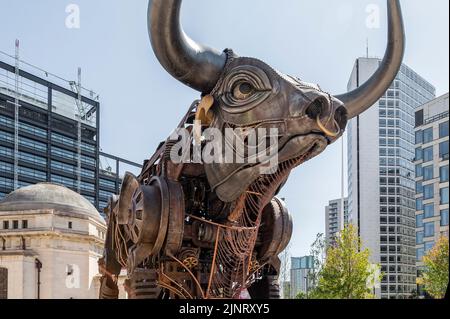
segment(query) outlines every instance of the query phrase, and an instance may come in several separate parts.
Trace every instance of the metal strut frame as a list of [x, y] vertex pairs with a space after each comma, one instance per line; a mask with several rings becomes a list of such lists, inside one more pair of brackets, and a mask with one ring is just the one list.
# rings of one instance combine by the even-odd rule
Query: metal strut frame
[[14, 135], [15, 133], [14, 140], [14, 190], [17, 190], [19, 187], [18, 177], [19, 171], [19, 114], [20, 103], [19, 105], [20, 95], [20, 88], [19, 84], [20, 74], [20, 44], [19, 40], [16, 40], [15, 45], [15, 84], [14, 107], [15, 112], [14, 123]]

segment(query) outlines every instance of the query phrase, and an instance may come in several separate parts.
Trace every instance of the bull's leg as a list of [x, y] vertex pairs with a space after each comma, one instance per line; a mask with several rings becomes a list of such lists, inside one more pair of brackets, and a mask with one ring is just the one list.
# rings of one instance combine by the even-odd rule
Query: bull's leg
[[119, 291], [118, 286], [110, 276], [105, 275], [101, 277], [101, 282], [99, 294], [99, 299], [118, 299], [119, 295]]
[[280, 287], [278, 281], [278, 276], [266, 276], [261, 280], [252, 285], [248, 290], [250, 295], [252, 299], [262, 300], [267, 299], [281, 299], [280, 291]]
[[109, 217], [108, 228], [106, 236], [104, 251], [103, 257], [99, 261], [99, 270], [102, 275], [100, 288], [99, 295], [99, 299], [118, 299], [119, 295], [119, 291], [117, 283], [118, 278], [120, 274], [122, 267], [116, 258], [113, 245], [112, 246], [114, 233], [113, 232], [115, 224], [114, 218]]
[[277, 269], [272, 265], [267, 265], [262, 279], [256, 282], [251, 286], [249, 287], [248, 291], [252, 299], [262, 300], [267, 299], [281, 299], [279, 280], [278, 273], [279, 275], [279, 268]]
[[163, 299], [164, 296], [163, 291], [157, 283], [158, 276], [156, 270], [152, 269], [147, 269], [137, 268], [129, 278], [125, 281], [125, 288], [128, 294], [128, 299]]

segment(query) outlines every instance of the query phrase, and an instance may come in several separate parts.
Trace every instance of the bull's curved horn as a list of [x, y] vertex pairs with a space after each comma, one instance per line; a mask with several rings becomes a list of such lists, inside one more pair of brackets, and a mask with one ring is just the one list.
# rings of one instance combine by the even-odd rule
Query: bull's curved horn
[[174, 77], [183, 83], [203, 93], [208, 93], [213, 89], [217, 82], [226, 63], [226, 54], [204, 46], [195, 42], [186, 35], [181, 26], [180, 21], [180, 9], [182, 0], [150, 0], [148, 8], [148, 26], [149, 34], [153, 49], [159, 61], [166, 70]]
[[383, 96], [392, 83], [400, 69], [403, 59], [405, 48], [405, 37], [402, 13], [399, 0], [387, 0], [388, 14], [388, 44], [384, 58], [378, 69], [370, 79], [358, 88], [347, 93], [335, 97], [345, 103], [348, 113], [348, 117], [352, 118], [364, 112]]

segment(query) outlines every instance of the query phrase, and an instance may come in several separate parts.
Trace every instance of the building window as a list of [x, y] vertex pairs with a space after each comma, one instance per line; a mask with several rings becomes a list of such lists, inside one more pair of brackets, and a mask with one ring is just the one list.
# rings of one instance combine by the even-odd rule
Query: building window
[[420, 130], [415, 132], [415, 144], [423, 144], [423, 131]]
[[39, 142], [23, 137], [19, 137], [19, 145], [22, 146], [23, 146], [36, 151], [45, 152], [47, 151], [47, 145], [43, 143]]
[[43, 157], [41, 157], [24, 152], [19, 152], [19, 160], [22, 161], [32, 164], [42, 166], [46, 166], [47, 164], [47, 159]]
[[71, 221], [69, 222], [68, 223], [68, 228], [71, 229], [73, 228], [73, 225]]
[[424, 162], [432, 161], [433, 159], [433, 146], [426, 148], [423, 150], [423, 156]]
[[427, 237], [433, 237], [435, 233], [435, 223], [433, 222], [429, 222], [431, 223], [425, 223], [424, 226], [424, 236]]
[[22, 220], [22, 227], [23, 229], [27, 229], [28, 227], [28, 220]]
[[3, 228], [4, 230], [8, 230], [9, 228], [9, 221], [3, 221]]
[[19, 166], [18, 171], [18, 173], [22, 176], [23, 176], [39, 180], [46, 180], [47, 175], [46, 172], [41, 171], [28, 168]]
[[440, 167], [440, 182], [443, 183], [448, 182], [449, 180], [449, 165]]
[[417, 261], [420, 262], [421, 262], [424, 256], [424, 248], [418, 248], [416, 251]]
[[423, 214], [418, 214], [420, 215], [416, 215], [416, 227], [418, 228], [423, 227]]
[[424, 210], [425, 218], [430, 218], [434, 217], [434, 204], [427, 204], [425, 205], [424, 206]]
[[424, 235], [423, 231], [419, 231], [421, 232], [417, 232], [416, 235], [416, 244], [418, 245], [423, 244]]
[[444, 226], [448, 226], [448, 208], [446, 209], [441, 210], [441, 224], [442, 228]]
[[419, 211], [423, 210], [423, 200], [422, 198], [418, 198], [417, 200], [416, 198], [416, 210]]
[[444, 123], [442, 123], [440, 124], [439, 129], [440, 138], [444, 138], [449, 136], [449, 123], [448, 121]]
[[20, 131], [22, 131], [35, 136], [43, 138], [47, 138], [47, 131], [45, 130], [31, 125], [21, 122], [20, 124], [19, 122], [19, 127]]
[[432, 199], [434, 196], [434, 184], [430, 184], [423, 187], [424, 189], [424, 200]]
[[439, 148], [439, 154], [440, 158], [444, 159], [445, 160], [449, 158], [449, 141], [445, 141], [445, 142], [440, 143]]
[[423, 168], [423, 177], [425, 181], [430, 180], [434, 178], [434, 167], [435, 166], [431, 165]]
[[81, 182], [80, 186], [82, 190], [90, 192], [95, 192], [95, 185], [90, 183], [82, 182]]
[[76, 189], [76, 181], [73, 179], [57, 175], [53, 174], [51, 176], [51, 181], [54, 183], [63, 185], [70, 188]]
[[440, 189], [440, 204], [442, 205], [449, 204], [449, 188], [448, 187]]
[[433, 241], [431, 242], [426, 242], [424, 246], [425, 254], [429, 252], [435, 245], [435, 242]]
[[415, 113], [415, 126], [417, 127], [423, 125], [424, 121], [424, 111], [422, 110], [420, 110]]
[[66, 159], [73, 160], [77, 160], [77, 156], [74, 152], [62, 149], [56, 147], [52, 147], [51, 154], [54, 156]]
[[416, 193], [419, 194], [423, 193], [423, 186], [421, 181], [417, 181], [416, 184]]
[[423, 158], [423, 151], [421, 147], [419, 147], [415, 149], [415, 160], [418, 161], [422, 160]]
[[115, 190], [116, 186], [116, 185], [115, 181], [106, 180], [101, 178], [99, 183], [101, 187], [104, 187], [109, 188]]
[[13, 223], [13, 229], [18, 229], [19, 227], [19, 221], [18, 220], [14, 220]]
[[11, 164], [4, 162], [0, 162], [0, 171], [11, 173], [15, 172], [14, 171], [14, 166]]
[[429, 143], [433, 141], [433, 127], [426, 129], [423, 132], [423, 143], [425, 144]]
[[448, 226], [449, 224], [449, 209], [446, 209], [442, 210], [440, 214], [441, 216], [441, 220], [440, 222], [441, 226]]
[[12, 179], [0, 177], [0, 186], [6, 188], [11, 188], [13, 187], [13, 183]]
[[423, 171], [422, 164], [418, 164], [415, 166], [416, 176], [418, 178], [423, 177]]

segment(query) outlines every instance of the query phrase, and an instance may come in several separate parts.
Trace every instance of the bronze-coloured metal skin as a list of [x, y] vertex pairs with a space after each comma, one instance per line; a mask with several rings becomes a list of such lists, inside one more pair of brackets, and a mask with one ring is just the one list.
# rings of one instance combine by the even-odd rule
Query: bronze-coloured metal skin
[[[245, 130], [254, 129], [275, 129], [279, 132], [277, 137], [278, 149], [272, 154], [277, 154], [279, 163], [302, 157], [304, 159], [298, 165], [318, 155], [331, 143], [341, 136], [347, 123], [346, 110], [341, 102], [322, 90], [317, 86], [283, 74], [276, 71], [263, 62], [253, 58], [236, 57], [229, 53], [228, 63], [218, 84], [211, 94], [216, 102], [212, 112], [214, 116], [210, 126], [223, 132], [223, 145], [233, 145], [232, 139], [241, 138], [237, 136], [227, 136], [224, 131], [228, 128]], [[215, 162], [205, 165], [205, 169], [209, 183], [220, 199], [225, 202], [234, 202], [261, 174], [262, 166], [266, 164], [267, 158], [263, 157], [250, 165], [251, 157], [241, 162], [227, 163]], [[267, 153], [271, 146], [267, 142], [267, 149], [259, 150], [254, 150], [254, 154]], [[324, 126], [329, 131], [338, 132], [333, 136], [327, 136], [323, 130]], [[250, 92], [244, 95], [240, 92], [242, 85]], [[227, 150], [222, 148], [224, 158]], [[318, 122], [323, 123], [323, 127], [318, 126]], [[233, 148], [233, 156], [238, 156]], [[250, 147], [245, 143], [245, 148]]]
[[160, 63], [167, 71], [170, 74], [178, 80], [196, 90], [207, 93], [214, 87], [221, 73], [226, 62], [226, 55], [215, 50], [197, 43], [188, 37], [183, 30], [180, 23], [180, 11], [182, 0], [166, 0], [162, 1], [158, 0], [153, 1], [151, 0], [148, 7], [148, 26], [151, 43], [154, 51]]
[[[220, 142], [224, 146], [217, 155], [227, 159], [227, 150], [235, 160], [240, 156], [243, 161], [226, 162], [218, 161], [197, 163], [190, 154], [186, 161], [176, 163], [170, 155], [177, 154], [178, 139], [168, 138], [147, 162], [138, 178], [127, 173], [119, 198], [113, 197], [108, 208], [108, 230], [104, 256], [99, 263], [103, 275], [100, 298], [114, 299], [118, 297], [117, 279], [121, 269], [128, 269], [126, 287], [130, 298], [167, 299], [238, 298], [245, 289], [253, 299], [280, 298], [278, 280], [281, 262], [278, 257], [288, 244], [292, 234], [292, 218], [284, 203], [277, 196], [293, 169], [316, 156], [343, 135], [348, 120], [362, 113], [378, 100], [390, 86], [400, 68], [404, 54], [405, 40], [400, 4], [398, 0], [387, 0], [389, 25], [387, 50], [378, 70], [367, 82], [354, 91], [335, 97], [315, 85], [277, 71], [258, 59], [238, 56], [228, 49], [221, 53], [196, 43], [183, 32], [179, 19], [182, 0], [151, 0], [149, 4], [148, 21], [149, 33], [154, 52], [164, 68], [179, 81], [202, 93], [202, 99], [193, 103], [177, 128], [187, 128], [190, 135], [186, 145], [189, 150], [198, 147], [202, 150], [209, 149], [218, 141], [207, 137], [207, 128], [221, 133]], [[260, 129], [275, 132], [268, 143], [252, 144], [246, 132]], [[267, 171], [267, 164], [273, 157], [277, 156], [276, 165]], [[234, 148], [238, 139], [244, 151]]]

